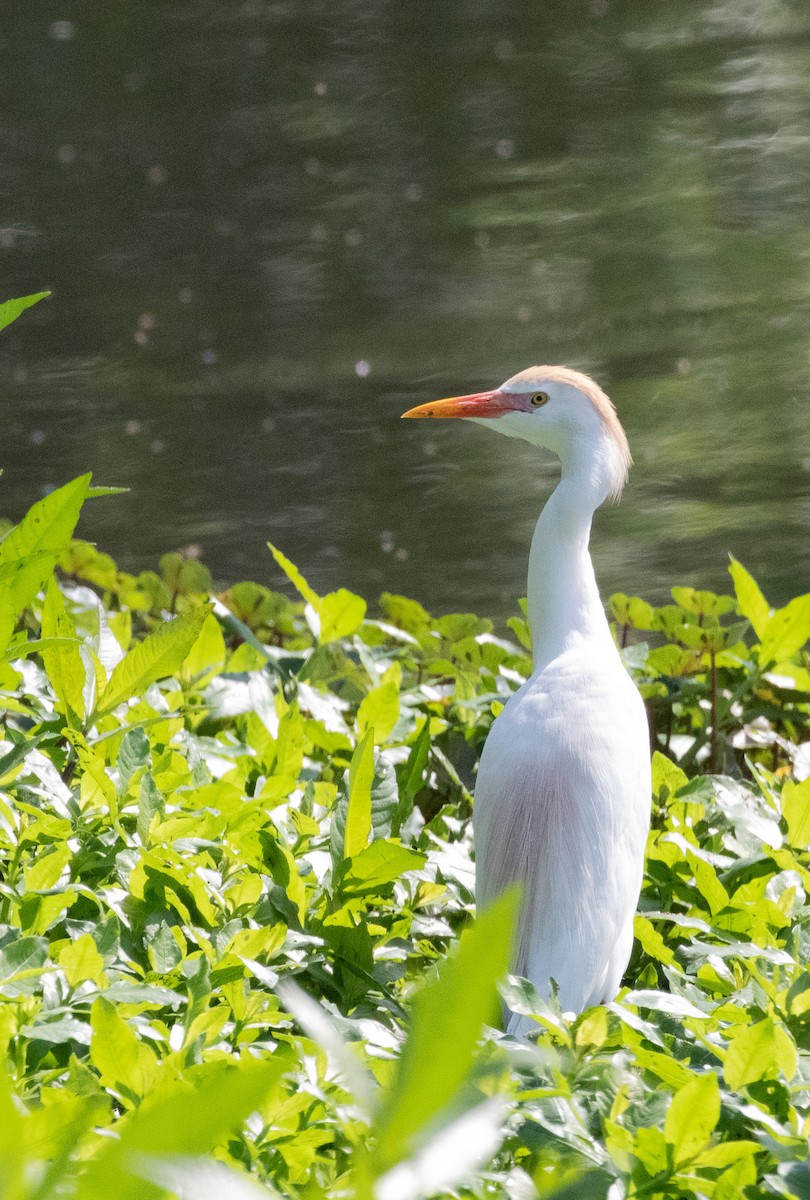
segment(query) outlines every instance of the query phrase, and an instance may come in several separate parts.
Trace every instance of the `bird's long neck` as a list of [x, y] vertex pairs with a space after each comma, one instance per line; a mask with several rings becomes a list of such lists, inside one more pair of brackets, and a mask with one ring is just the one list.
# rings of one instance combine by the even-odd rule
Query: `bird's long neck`
[[532, 637], [535, 674], [563, 652], [579, 644], [613, 643], [599, 594], [588, 547], [593, 513], [606, 494], [578, 471], [567, 471], [564, 463], [562, 478], [541, 513], [535, 529], [530, 552], [528, 579], [528, 614]]

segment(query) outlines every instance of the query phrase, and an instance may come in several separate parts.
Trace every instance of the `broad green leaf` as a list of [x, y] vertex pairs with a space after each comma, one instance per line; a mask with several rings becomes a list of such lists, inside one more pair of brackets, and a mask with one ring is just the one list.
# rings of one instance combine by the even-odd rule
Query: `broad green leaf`
[[43, 967], [47, 960], [48, 946], [47, 940], [42, 937], [19, 937], [0, 948], [0, 982], [13, 981], [27, 972]]
[[760, 664], [764, 666], [790, 658], [804, 646], [810, 636], [810, 593], [795, 598], [784, 607], [776, 610], [766, 624], [761, 639]]
[[147, 847], [150, 843], [149, 831], [153, 818], [165, 810], [165, 800], [157, 786], [151, 772], [147, 770], [141, 778], [137, 825], [138, 834], [142, 846]]
[[342, 884], [343, 891], [348, 893], [369, 891], [395, 880], [408, 870], [419, 869], [425, 865], [426, 856], [400, 844], [378, 838], [349, 860]]
[[359, 629], [366, 615], [366, 602], [360, 597], [344, 589], [340, 589], [326, 595], [320, 600], [317, 609], [320, 620], [319, 642], [325, 644], [351, 635]]
[[69, 543], [88, 492], [91, 475], [86, 474], [55, 490], [32, 506], [19, 524], [12, 529], [0, 543], [0, 571], [3, 575], [6, 594], [15, 611], [19, 611], [33, 600], [49, 576], [60, 552]]
[[386, 672], [380, 685], [374, 688], [365, 696], [358, 709], [357, 724], [358, 731], [361, 736], [371, 729], [375, 744], [379, 745], [385, 742], [397, 723], [400, 712], [400, 691], [402, 679], [401, 668], [397, 662]]
[[474, 926], [463, 934], [458, 950], [443, 962], [436, 977], [414, 996], [409, 1034], [392, 1082], [384, 1095], [376, 1124], [377, 1140], [373, 1153], [378, 1175], [391, 1167], [411, 1151], [419, 1135], [443, 1113], [458, 1094], [471, 1068], [483, 1024], [492, 1015], [496, 997], [496, 986], [509, 969], [519, 896], [513, 888], [479, 916]]
[[25, 1125], [18, 1101], [12, 1093], [5, 1065], [0, 1066], [0, 1195], [6, 1200], [26, 1200], [30, 1193], [24, 1179], [28, 1165], [20, 1149], [25, 1143]]
[[107, 979], [104, 970], [104, 961], [91, 934], [86, 933], [63, 948], [59, 955], [59, 965], [64, 971], [69, 987], [74, 988], [88, 980], [101, 987], [106, 986]]
[[688, 780], [686, 773], [669, 758], [656, 749], [652, 757], [652, 791], [660, 803], [665, 803], [674, 796], [687, 784]]
[[42, 657], [48, 677], [69, 724], [75, 727], [81, 726], [85, 713], [83, 690], [85, 685], [86, 673], [73, 623], [66, 611], [62, 595], [55, 578], [51, 577], [48, 583], [42, 617], [42, 639], [61, 639], [58, 643], [42, 650]]
[[640, 914], [636, 914], [634, 921], [634, 934], [647, 954], [666, 965], [672, 965], [675, 961], [674, 951], [666, 944], [663, 938], [650, 921]]
[[186, 615], [179, 616], [161, 625], [133, 648], [115, 668], [101, 697], [94, 717], [96, 720], [136, 694], [141, 694], [155, 682], [178, 671], [197, 638], [210, 610], [209, 606], [203, 606]]
[[374, 752], [372, 731], [368, 731], [358, 744], [353, 754], [349, 770], [348, 785], [348, 806], [345, 829], [343, 850], [344, 858], [354, 858], [367, 845], [371, 832], [371, 789], [374, 772]]
[[724, 1074], [727, 1086], [735, 1090], [761, 1079], [773, 1078], [780, 1070], [789, 1081], [795, 1073], [797, 1064], [796, 1047], [787, 1031], [768, 1017], [752, 1025], [746, 1025], [732, 1032], [724, 1062]]
[[164, 579], [173, 596], [181, 595], [208, 594], [212, 589], [212, 581], [210, 572], [204, 564], [193, 558], [189, 558], [177, 552], [162, 555], [159, 566]]
[[221, 625], [213, 613], [209, 613], [202, 625], [199, 635], [190, 650], [183, 664], [183, 677], [187, 683], [195, 680], [198, 687], [202, 688], [224, 665], [227, 657], [227, 651]]
[[786, 781], [781, 796], [782, 812], [788, 827], [788, 839], [791, 845], [799, 849], [810, 849], [810, 776], [799, 783], [795, 783], [791, 780]]
[[122, 738], [116, 761], [116, 768], [118, 772], [118, 794], [120, 798], [126, 796], [132, 776], [149, 761], [150, 751], [150, 745], [148, 737], [141, 727], [137, 726], [129, 730]]
[[28, 308], [51, 295], [50, 290], [37, 293], [13, 299], [0, 303], [0, 331], [12, 323]]
[[729, 569], [733, 581], [739, 609], [742, 615], [749, 620], [758, 638], [761, 640], [770, 619], [771, 611], [768, 603], [755, 580], [739, 561], [731, 557]]
[[92, 1034], [90, 1049], [90, 1058], [100, 1074], [103, 1083], [126, 1094], [142, 1097], [149, 1091], [157, 1075], [157, 1062], [151, 1049], [139, 1040], [132, 1027], [119, 1016], [114, 1006], [102, 997], [93, 1002], [90, 1015]]
[[675, 1095], [667, 1109], [664, 1124], [664, 1135], [667, 1143], [673, 1147], [676, 1164], [687, 1161], [706, 1146], [719, 1120], [721, 1104], [717, 1078], [714, 1073], [706, 1073], [680, 1089]]
[[694, 876], [697, 888], [708, 904], [710, 913], [713, 917], [729, 904], [729, 897], [713, 866], [709, 862], [692, 854], [687, 853], [686, 857]]
[[691, 616], [706, 618], [717, 618], [734, 609], [734, 601], [731, 597], [718, 595], [712, 592], [699, 590], [689, 587], [672, 587], [671, 593], [677, 605], [685, 612]]
[[[106, 1139], [80, 1179], [76, 1200], [145, 1200], [153, 1194], [142, 1179], [132, 1176], [126, 1168], [127, 1159], [137, 1151], [157, 1156], [182, 1156], [208, 1154], [232, 1131], [236, 1131], [251, 1113], [260, 1108], [265, 1097], [291, 1063], [289, 1054], [280, 1047], [268, 1061], [235, 1063], [227, 1060], [204, 1064], [197, 1072], [193, 1083], [168, 1077], [140, 1106], [121, 1130], [118, 1139]], [[162, 1196], [162, 1190], [155, 1190], [155, 1197]]]

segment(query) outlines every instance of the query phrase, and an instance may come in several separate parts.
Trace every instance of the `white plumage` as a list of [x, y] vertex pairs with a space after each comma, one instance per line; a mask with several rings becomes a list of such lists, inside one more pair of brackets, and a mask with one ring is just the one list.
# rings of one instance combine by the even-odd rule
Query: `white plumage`
[[[474, 819], [478, 905], [483, 908], [513, 880], [524, 886], [515, 969], [547, 996], [555, 979], [563, 1010], [577, 1011], [615, 997], [632, 948], [634, 913], [641, 884], [650, 806], [650, 763], [647, 724], [643, 703], [618, 654], [601, 603], [588, 548], [593, 511], [607, 498], [620, 493], [631, 461], [626, 439], [611, 402], [590, 378], [565, 367], [534, 367], [513, 377], [496, 390], [420, 406], [405, 416], [467, 416], [503, 433], [555, 451], [561, 462], [561, 479], [538, 519], [531, 547], [528, 581], [528, 612], [533, 644], [533, 673], [496, 719], [482, 753], [475, 793]], [[533, 1022], [509, 1013], [507, 1031], [519, 1035], [531, 1030]]]

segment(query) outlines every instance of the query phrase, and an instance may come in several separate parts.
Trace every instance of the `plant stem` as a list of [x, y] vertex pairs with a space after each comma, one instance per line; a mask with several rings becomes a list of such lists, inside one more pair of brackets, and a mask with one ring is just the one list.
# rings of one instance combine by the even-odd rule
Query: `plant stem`
[[711, 769], [714, 774], [720, 771], [719, 750], [717, 687], [717, 677], [716, 656], [713, 650], [710, 654], [711, 679]]

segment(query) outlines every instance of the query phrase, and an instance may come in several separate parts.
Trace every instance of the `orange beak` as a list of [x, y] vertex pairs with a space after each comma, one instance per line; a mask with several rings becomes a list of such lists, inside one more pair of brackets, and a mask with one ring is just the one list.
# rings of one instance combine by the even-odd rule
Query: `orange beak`
[[462, 418], [466, 417], [485, 418], [494, 418], [514, 409], [514, 403], [511, 397], [499, 390], [494, 390], [429, 402], [415, 407], [402, 414], [402, 418]]

